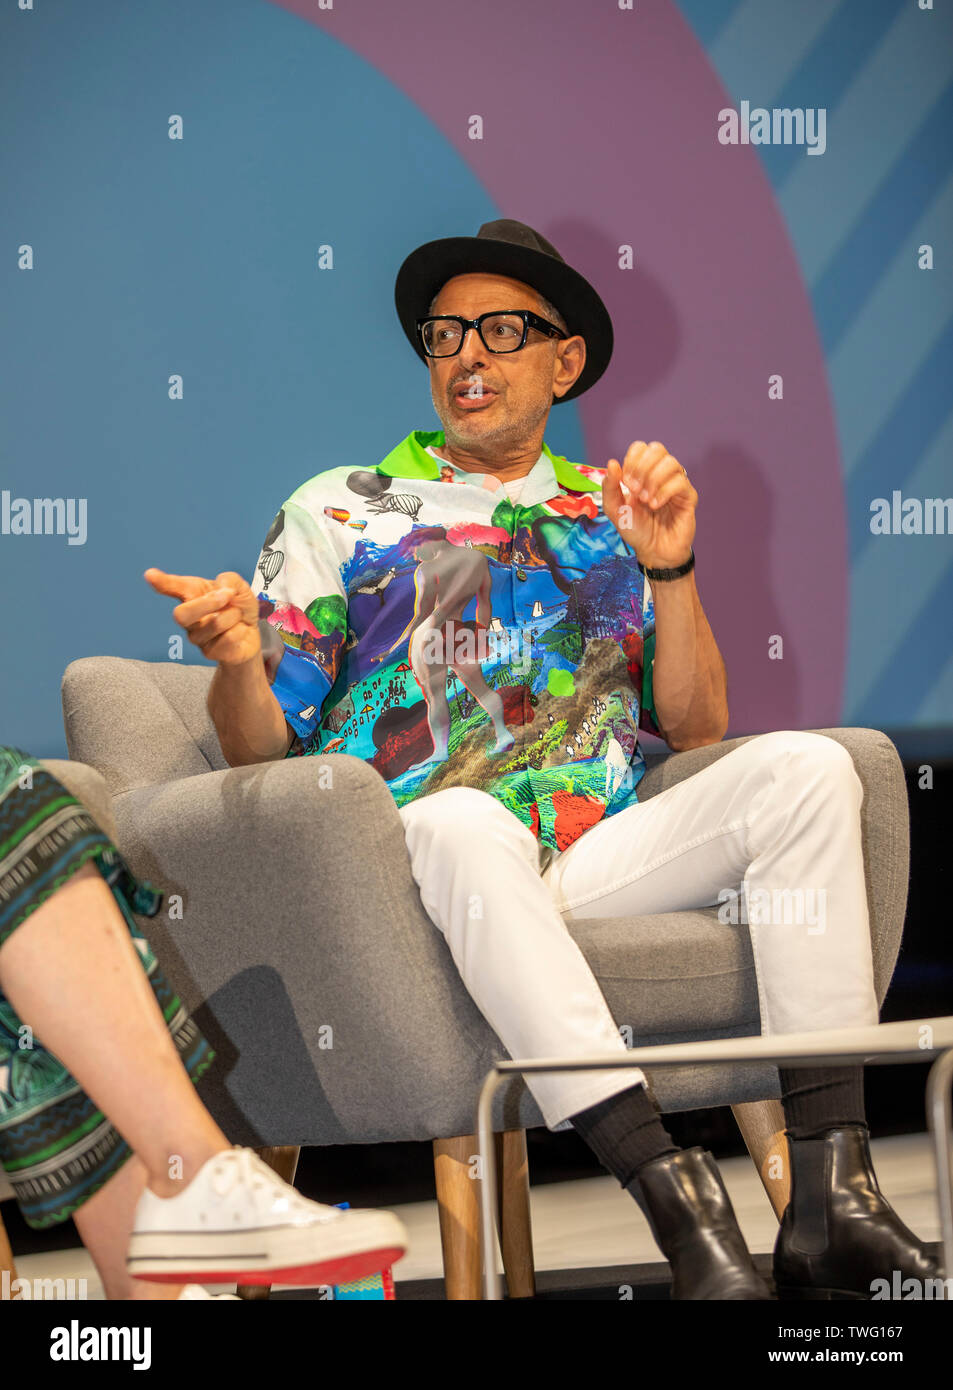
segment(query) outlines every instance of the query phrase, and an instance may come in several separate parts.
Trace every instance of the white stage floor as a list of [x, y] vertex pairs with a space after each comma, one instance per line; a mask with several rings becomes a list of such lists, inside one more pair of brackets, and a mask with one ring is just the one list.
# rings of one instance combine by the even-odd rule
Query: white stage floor
[[[586, 1268], [659, 1262], [661, 1258], [645, 1220], [632, 1198], [609, 1176], [546, 1185], [530, 1189], [536, 1268], [540, 1270]], [[933, 1155], [926, 1133], [873, 1140], [872, 1149], [880, 1186], [904, 1222], [923, 1240], [936, 1241], [940, 1236]], [[744, 1156], [722, 1160], [719, 1166], [751, 1253], [769, 1253], [773, 1247], [778, 1224], [751, 1161]], [[410, 1232], [410, 1250], [394, 1269], [398, 1298], [400, 1281], [442, 1278], [437, 1203], [429, 1201], [395, 1207]], [[17, 1257], [17, 1273], [23, 1278], [86, 1278], [88, 1299], [103, 1299], [101, 1284], [84, 1249]], [[212, 1292], [235, 1291], [220, 1285]]]

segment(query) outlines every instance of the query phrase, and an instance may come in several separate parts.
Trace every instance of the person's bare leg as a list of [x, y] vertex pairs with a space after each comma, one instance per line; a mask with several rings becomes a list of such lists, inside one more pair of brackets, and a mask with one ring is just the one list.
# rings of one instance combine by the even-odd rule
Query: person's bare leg
[[115, 1282], [112, 1246], [122, 1229], [127, 1240], [135, 1201], [145, 1184], [158, 1196], [171, 1196], [182, 1190], [211, 1156], [229, 1148], [228, 1140], [204, 1108], [174, 1046], [125, 923], [108, 886], [94, 865], [85, 865], [0, 946], [0, 986], [20, 1018], [63, 1063], [128, 1142], [141, 1163], [126, 1162], [122, 1171], [86, 1204], [82, 1226], [93, 1235], [91, 1254], [106, 1282]]
[[99, 1273], [107, 1300], [152, 1299], [173, 1300], [178, 1298], [184, 1286], [180, 1284], [161, 1284], [132, 1278], [127, 1271], [126, 1259], [135, 1207], [146, 1184], [147, 1170], [134, 1153], [102, 1189], [86, 1201], [74, 1214], [76, 1228]]

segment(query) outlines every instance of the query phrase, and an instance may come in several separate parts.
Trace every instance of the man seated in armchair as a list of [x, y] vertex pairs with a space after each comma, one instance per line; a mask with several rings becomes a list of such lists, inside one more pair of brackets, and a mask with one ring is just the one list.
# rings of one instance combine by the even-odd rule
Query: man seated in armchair
[[[641, 805], [640, 728], [681, 750], [721, 741], [729, 724], [725, 667], [699, 598], [694, 571], [696, 487], [662, 442], [637, 441], [604, 468], [575, 465], [553, 454], [543, 439], [551, 405], [577, 397], [603, 374], [612, 352], [612, 321], [598, 294], [542, 235], [507, 219], [417, 248], [403, 263], [395, 283], [398, 318], [425, 365], [441, 431], [413, 431], [376, 466], [334, 466], [300, 486], [270, 526], [251, 585], [232, 572], [210, 579], [145, 572], [155, 590], [181, 600], [173, 615], [217, 667], [208, 702], [226, 760], [233, 766], [292, 756], [350, 754], [368, 761], [388, 783], [404, 823], [411, 866], [426, 911], [445, 938], [468, 991], [512, 1057], [623, 1054], [625, 1043], [566, 921], [704, 908], [735, 892], [748, 903], [809, 887], [824, 895], [825, 930], [775, 922], [763, 912], [748, 915], [765, 1034], [877, 1023], [859, 813], [863, 790], [847, 750], [820, 734], [788, 730], [763, 734]], [[780, 1069], [793, 1187], [773, 1257], [781, 1296], [869, 1298], [874, 1278], [937, 1273], [929, 1254], [881, 1195], [871, 1162], [860, 1066]], [[670, 1266], [676, 1299], [769, 1299], [771, 1292], [754, 1267], [712, 1155], [674, 1145], [638, 1070], [536, 1076], [527, 1080], [550, 1129], [574, 1127], [617, 1180], [637, 1195]], [[374, 328], [360, 314], [339, 328], [376, 373]]]

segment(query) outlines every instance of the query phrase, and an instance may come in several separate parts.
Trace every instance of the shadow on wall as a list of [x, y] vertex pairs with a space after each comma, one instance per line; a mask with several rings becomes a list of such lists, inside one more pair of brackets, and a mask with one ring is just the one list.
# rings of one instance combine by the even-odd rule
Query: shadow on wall
[[[709, 443], [691, 465], [691, 480], [699, 494], [696, 543], [698, 589], [727, 668], [730, 720], [727, 737], [801, 726], [803, 653], [797, 651], [772, 587], [770, 563], [775, 537], [769, 470], [764, 461], [727, 440]], [[663, 283], [636, 263], [630, 272], [592, 277], [612, 316], [615, 336], [613, 358], [604, 376], [578, 403], [592, 465], [602, 466], [628, 444], [615, 437], [613, 421], [678, 373], [683, 337], [675, 304]], [[565, 219], [552, 224], [552, 242], [576, 264], [611, 267], [617, 264], [618, 250], [587, 221]], [[685, 400], [685, 435], [706, 440], [706, 399], [690, 397]], [[783, 660], [769, 660], [768, 641], [774, 634], [787, 638]], [[646, 438], [657, 438], [666, 427], [645, 418]], [[815, 726], [837, 725], [837, 712], [833, 710]], [[666, 745], [646, 742], [646, 750], [661, 751]]]

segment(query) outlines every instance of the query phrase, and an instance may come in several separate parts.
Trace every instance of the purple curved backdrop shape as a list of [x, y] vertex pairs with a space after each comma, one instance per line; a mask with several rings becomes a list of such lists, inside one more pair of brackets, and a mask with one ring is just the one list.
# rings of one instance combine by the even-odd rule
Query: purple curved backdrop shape
[[[731, 734], [839, 724], [846, 651], [847, 555], [843, 491], [834, 417], [810, 301], [780, 214], [754, 146], [723, 146], [717, 142], [717, 112], [732, 103], [675, 4], [661, 1], [629, 11], [566, 0], [532, 0], [477, 6], [458, 0], [395, 0], [378, 5], [340, 3], [328, 12], [312, 0], [270, 0], [344, 43], [394, 83], [429, 117], [480, 180], [501, 213], [536, 226], [598, 288], [613, 317], [617, 341], [613, 361], [603, 379], [577, 402], [590, 463], [602, 465], [637, 439], [661, 439], [686, 468], [700, 495], [696, 545], [698, 589], [728, 668]], [[482, 142], [468, 139], [468, 118], [476, 112], [485, 119]], [[783, 376], [784, 401], [768, 400], [768, 378]], [[618, 247], [634, 247], [635, 269], [618, 269]], [[769, 640], [783, 638], [783, 659], [769, 659]], [[421, 428], [432, 423], [421, 394]]]

